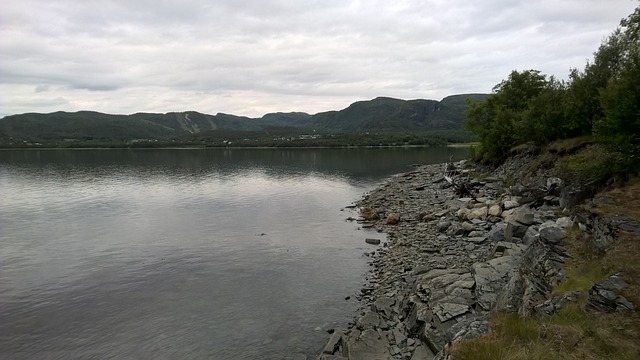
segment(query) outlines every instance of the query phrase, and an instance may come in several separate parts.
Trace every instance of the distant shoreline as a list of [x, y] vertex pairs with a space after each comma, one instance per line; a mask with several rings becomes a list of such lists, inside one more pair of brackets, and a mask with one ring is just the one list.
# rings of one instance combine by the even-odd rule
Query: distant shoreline
[[286, 146], [282, 147], [276, 146], [242, 146], [210, 147], [196, 146], [190, 147], [186, 146], [166, 147], [77, 147], [10, 147], [0, 148], [0, 151], [7, 151], [26, 150], [30, 151], [39, 150], [55, 151], [64, 150], [214, 150], [237, 149], [255, 149], [259, 150], [274, 149], [369, 149], [378, 148], [382, 149], [389, 148], [440, 148], [444, 147], [455, 148], [463, 148], [472, 146], [476, 143], [461, 143], [457, 144], [449, 144], [441, 146], [425, 145], [410, 145], [358, 146]]

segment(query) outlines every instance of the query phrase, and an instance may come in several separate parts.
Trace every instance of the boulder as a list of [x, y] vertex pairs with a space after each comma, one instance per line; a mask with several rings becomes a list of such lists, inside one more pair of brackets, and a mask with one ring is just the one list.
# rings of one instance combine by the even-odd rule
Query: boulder
[[479, 219], [484, 220], [487, 218], [488, 212], [488, 208], [485, 206], [478, 208], [471, 210], [471, 211], [467, 216], [468, 220]]
[[534, 215], [532, 210], [527, 206], [523, 206], [514, 210], [512, 214], [514, 220], [524, 225], [529, 225], [533, 224], [534, 220]]
[[[504, 233], [505, 241], [512, 242], [519, 242], [524, 236], [528, 227], [519, 222], [515, 221], [509, 221], [506, 225], [505, 231]], [[517, 238], [518, 240], [514, 239]]]
[[375, 209], [367, 207], [366, 207], [361, 210], [360, 215], [366, 220], [372, 221], [373, 220], [379, 220], [380, 216], [379, 212]]
[[488, 215], [495, 216], [500, 216], [502, 212], [502, 209], [500, 205], [498, 204], [494, 204], [488, 208]]
[[623, 273], [618, 273], [592, 286], [589, 291], [588, 304], [590, 306], [601, 311], [610, 312], [618, 311], [616, 312], [635, 311], [635, 306], [624, 297], [617, 292], [628, 287], [628, 284], [623, 279]]
[[494, 226], [491, 229], [488, 234], [488, 238], [492, 241], [494, 242], [503, 241], [505, 240], [505, 230], [507, 225], [504, 223], [499, 223]]
[[397, 224], [400, 220], [400, 216], [396, 213], [391, 213], [387, 216], [386, 220], [386, 224], [393, 225]]
[[461, 208], [456, 212], [456, 216], [461, 220], [465, 220], [469, 219], [469, 216], [471, 212], [470, 209], [466, 208]]
[[556, 226], [549, 226], [540, 229], [540, 238], [550, 243], [555, 244], [559, 243], [563, 239], [566, 237], [565, 231], [560, 228]]

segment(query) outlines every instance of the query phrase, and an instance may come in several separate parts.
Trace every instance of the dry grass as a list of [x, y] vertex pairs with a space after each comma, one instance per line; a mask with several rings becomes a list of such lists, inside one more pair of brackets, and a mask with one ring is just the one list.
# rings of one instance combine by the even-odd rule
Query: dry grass
[[594, 144], [595, 140], [590, 136], [584, 136], [575, 138], [560, 140], [554, 142], [548, 145], [546, 149], [548, 152], [560, 155], [571, 154], [575, 153], [586, 146]]
[[585, 234], [579, 230], [578, 226], [574, 226], [568, 233], [564, 241], [564, 245], [571, 257], [565, 262], [565, 269], [568, 275], [568, 279], [554, 288], [553, 293], [554, 295], [572, 291], [586, 291], [594, 284], [607, 278], [615, 273], [616, 269], [600, 262], [602, 254], [591, 246], [591, 243]]
[[640, 358], [640, 340], [638, 332], [639, 315], [622, 316], [615, 314], [605, 314], [586, 311], [578, 303], [564, 307], [559, 313], [549, 317], [535, 317], [523, 318], [513, 315], [495, 314], [490, 321], [492, 331], [490, 335], [480, 338], [468, 340], [454, 345], [451, 350], [454, 360], [552, 360], [557, 359], [568, 360], [589, 359], [598, 360], [611, 359], [630, 360]]

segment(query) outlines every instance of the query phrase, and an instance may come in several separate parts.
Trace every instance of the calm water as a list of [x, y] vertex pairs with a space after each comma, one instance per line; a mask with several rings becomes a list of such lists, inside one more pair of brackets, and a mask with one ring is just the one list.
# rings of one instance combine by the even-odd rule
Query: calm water
[[447, 161], [450, 155], [464, 156], [464, 149], [252, 150], [233, 149], [229, 150], [144, 150], [0, 151], [0, 358], [7, 359], [202, 359], [283, 359], [317, 355], [328, 339], [327, 329], [346, 324], [359, 308], [357, 301], [344, 299], [358, 291], [368, 268], [363, 252], [372, 248], [364, 243], [364, 238], [379, 235], [356, 230], [358, 225], [344, 221], [354, 213], [341, 209], [394, 173], [410, 170], [409, 164]]

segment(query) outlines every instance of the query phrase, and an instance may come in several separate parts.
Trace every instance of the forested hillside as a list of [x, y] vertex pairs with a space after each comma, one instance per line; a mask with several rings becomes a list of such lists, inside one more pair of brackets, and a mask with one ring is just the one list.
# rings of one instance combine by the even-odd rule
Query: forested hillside
[[245, 138], [244, 132], [253, 133], [252, 136], [293, 135], [304, 133], [336, 133], [391, 132], [456, 130], [461, 132], [467, 107], [466, 99], [481, 100], [488, 95], [479, 94], [452, 95], [440, 101], [430, 100], [404, 100], [388, 98], [378, 98], [368, 101], [357, 102], [342, 110], [319, 113], [314, 115], [300, 112], [267, 114], [259, 119], [220, 113], [214, 115], [204, 114], [192, 111], [161, 114], [157, 113], [137, 113], [130, 115], [112, 115], [88, 111], [72, 112], [58, 112], [47, 114], [30, 113], [8, 116], [0, 119], [0, 144], [6, 146], [24, 142], [40, 142], [50, 144], [80, 142], [94, 142], [98, 145], [112, 143], [121, 143], [138, 139], [165, 141], [178, 139], [207, 137], [214, 138], [235, 134], [233, 138]]

